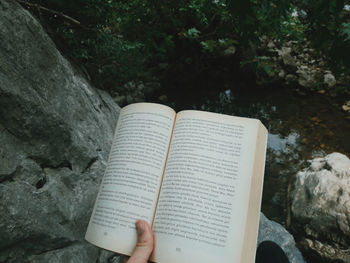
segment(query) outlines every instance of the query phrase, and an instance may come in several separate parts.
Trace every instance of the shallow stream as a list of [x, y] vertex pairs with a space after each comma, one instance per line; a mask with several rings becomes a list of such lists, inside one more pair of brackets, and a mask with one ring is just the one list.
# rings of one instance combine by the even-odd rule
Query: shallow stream
[[284, 88], [262, 88], [248, 89], [243, 86], [239, 88], [231, 88], [227, 85], [226, 90], [219, 92], [209, 88], [194, 92], [183, 88], [169, 90], [167, 94], [169, 102], [168, 104], [178, 111], [185, 109], [194, 109], [260, 119], [267, 128], [269, 132], [263, 196], [262, 210], [269, 218], [284, 224], [286, 216], [286, 195], [288, 182], [297, 172], [304, 167], [307, 160], [318, 156], [322, 156], [335, 151], [350, 155], [350, 121], [341, 109], [343, 98], [334, 99], [322, 94], [312, 94], [304, 96], [299, 96], [293, 90]]

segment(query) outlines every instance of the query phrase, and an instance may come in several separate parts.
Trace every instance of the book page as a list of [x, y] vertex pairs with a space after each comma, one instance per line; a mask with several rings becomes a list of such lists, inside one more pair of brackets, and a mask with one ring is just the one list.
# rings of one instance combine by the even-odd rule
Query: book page
[[153, 226], [156, 242], [156, 247], [151, 260], [161, 263], [188, 263], [198, 262], [207, 263], [218, 262], [225, 263], [240, 262], [242, 248], [243, 244], [251, 181], [253, 170], [259, 121], [257, 120], [197, 111], [184, 111], [178, 113], [175, 125], [167, 163]]
[[257, 200], [261, 200], [262, 196], [263, 181], [264, 177], [260, 175], [264, 174], [265, 163], [267, 142], [267, 138], [268, 132], [261, 122], [258, 129], [258, 135], [255, 153], [255, 162], [254, 166], [253, 175], [251, 179], [250, 198], [248, 206], [248, 211], [245, 230], [245, 234], [243, 247], [241, 257], [241, 263], [248, 263], [255, 262], [255, 257], [257, 245], [258, 232], [259, 228], [259, 224], [261, 205], [261, 201], [257, 202]]
[[157, 104], [145, 103], [137, 103], [125, 107], [121, 110], [107, 166], [86, 234], [86, 240], [100, 247], [127, 255], [131, 254], [135, 246], [137, 238], [135, 227], [136, 220], [141, 219], [145, 220], [150, 224], [152, 223], [159, 194], [159, 190], [163, 174], [175, 117], [175, 112], [169, 107]]

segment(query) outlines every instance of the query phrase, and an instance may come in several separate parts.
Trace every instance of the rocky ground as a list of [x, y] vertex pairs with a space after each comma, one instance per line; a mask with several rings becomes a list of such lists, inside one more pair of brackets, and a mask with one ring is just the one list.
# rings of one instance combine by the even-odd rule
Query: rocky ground
[[266, 37], [262, 39], [262, 44], [257, 50], [262, 60], [261, 64], [267, 64], [272, 67], [268, 74], [268, 78], [263, 77], [258, 80], [259, 85], [266, 85], [278, 83], [289, 88], [293, 88], [301, 96], [305, 96], [311, 93], [317, 93], [326, 96], [343, 98], [342, 104], [338, 106], [346, 113], [345, 119], [350, 119], [350, 76], [343, 73], [336, 77], [327, 64], [326, 58], [311, 47], [311, 43], [306, 40], [300, 42], [296, 41], [288, 41], [280, 43]]
[[314, 91], [320, 94], [328, 94], [335, 97], [338, 93], [343, 92], [349, 94], [348, 88], [350, 77], [344, 74], [340, 74], [337, 79], [327, 64], [326, 59], [323, 55], [318, 53], [315, 49], [311, 48], [311, 44], [308, 40], [298, 41], [286, 41], [281, 43], [267, 38], [262, 38], [262, 44], [258, 49], [259, 54], [274, 62], [272, 64], [269, 81], [282, 81], [288, 84], [296, 84], [300, 87], [299, 91], [302, 96], [304, 91]]

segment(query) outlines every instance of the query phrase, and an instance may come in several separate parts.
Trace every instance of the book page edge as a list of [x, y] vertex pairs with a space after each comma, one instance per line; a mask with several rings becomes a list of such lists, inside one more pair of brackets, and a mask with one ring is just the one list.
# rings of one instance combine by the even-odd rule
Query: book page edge
[[[260, 213], [261, 207], [262, 195], [264, 176], [265, 163], [266, 159], [267, 135], [267, 130], [263, 124], [259, 121], [258, 125], [256, 147], [254, 165], [253, 174], [251, 180], [249, 200], [248, 207], [245, 230], [244, 241], [241, 253], [240, 263], [250, 263], [255, 262], [255, 258], [257, 242], [259, 227]], [[256, 217], [256, 212], [258, 214]]]

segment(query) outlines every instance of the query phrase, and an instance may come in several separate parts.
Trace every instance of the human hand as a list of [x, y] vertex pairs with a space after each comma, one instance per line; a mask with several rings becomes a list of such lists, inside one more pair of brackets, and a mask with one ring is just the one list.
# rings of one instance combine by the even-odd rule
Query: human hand
[[131, 256], [126, 262], [129, 263], [147, 263], [148, 260], [154, 248], [154, 239], [153, 234], [151, 228], [147, 222], [143, 220], [139, 220], [136, 222], [137, 238], [137, 243], [134, 251]]

